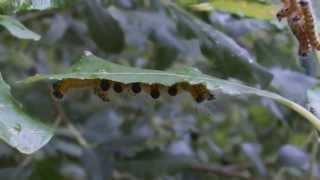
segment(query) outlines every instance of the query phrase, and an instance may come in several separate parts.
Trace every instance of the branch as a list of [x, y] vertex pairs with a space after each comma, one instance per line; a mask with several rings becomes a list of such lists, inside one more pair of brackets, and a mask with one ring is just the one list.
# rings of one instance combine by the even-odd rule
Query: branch
[[202, 165], [192, 165], [191, 168], [194, 171], [205, 172], [209, 174], [221, 176], [230, 177], [234, 177], [242, 179], [246, 179], [250, 180], [252, 179], [248, 173], [244, 172], [242, 172], [234, 170], [227, 168], [221, 167], [217, 167]]

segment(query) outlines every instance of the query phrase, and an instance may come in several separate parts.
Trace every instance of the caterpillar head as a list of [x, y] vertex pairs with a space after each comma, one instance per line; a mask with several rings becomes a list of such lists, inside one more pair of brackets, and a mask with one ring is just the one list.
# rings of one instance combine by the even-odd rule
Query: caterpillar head
[[52, 93], [53, 96], [58, 99], [62, 99], [64, 96], [63, 92], [60, 90], [60, 84], [61, 83], [57, 82], [53, 84], [52, 87], [53, 92]]
[[289, 7], [288, 7], [281, 9], [276, 15], [276, 16], [278, 20], [279, 21], [280, 21], [284, 18], [288, 17], [292, 12]]

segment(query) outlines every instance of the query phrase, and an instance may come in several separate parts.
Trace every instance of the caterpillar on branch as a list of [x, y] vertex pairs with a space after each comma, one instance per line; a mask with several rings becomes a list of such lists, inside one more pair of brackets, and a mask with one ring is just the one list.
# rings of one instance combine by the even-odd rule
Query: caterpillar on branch
[[320, 50], [320, 42], [319, 37], [317, 33], [315, 17], [313, 13], [313, 10], [311, 5], [309, 1], [305, 0], [300, 0], [299, 4], [300, 4], [304, 18], [305, 22], [305, 28], [309, 38], [310, 43], [313, 49]]
[[299, 55], [306, 56], [310, 49], [320, 50], [320, 43], [316, 28], [315, 27], [315, 17], [313, 14], [313, 10], [311, 5], [308, 0], [300, 0], [299, 2], [296, 0], [282, 0], [284, 7], [277, 13], [277, 17], [280, 22], [284, 18], [286, 18], [289, 26], [294, 35], [299, 43]]

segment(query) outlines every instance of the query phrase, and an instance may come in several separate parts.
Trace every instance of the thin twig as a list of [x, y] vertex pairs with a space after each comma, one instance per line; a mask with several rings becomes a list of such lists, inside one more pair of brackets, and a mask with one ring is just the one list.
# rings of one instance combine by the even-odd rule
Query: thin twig
[[54, 108], [56, 112], [57, 116], [57, 117], [54, 125], [56, 129], [60, 125], [62, 121], [63, 122], [67, 125], [66, 126], [71, 133], [80, 145], [85, 148], [89, 148], [90, 146], [89, 144], [82, 135], [80, 131], [73, 125], [68, 117], [59, 103], [51, 96]]
[[220, 167], [216, 167], [203, 165], [194, 165], [190, 168], [194, 171], [197, 171], [204, 172], [215, 175], [227, 177], [234, 177], [244, 179], [253, 179], [247, 173], [238, 171], [234, 171], [227, 168]]
[[58, 13], [62, 13], [64, 12], [63, 10], [55, 9], [48, 9], [50, 10], [37, 11], [29, 12], [25, 14], [23, 14], [17, 15], [17, 19], [22, 22], [25, 22], [30, 21], [36, 19], [47, 17], [50, 17]]

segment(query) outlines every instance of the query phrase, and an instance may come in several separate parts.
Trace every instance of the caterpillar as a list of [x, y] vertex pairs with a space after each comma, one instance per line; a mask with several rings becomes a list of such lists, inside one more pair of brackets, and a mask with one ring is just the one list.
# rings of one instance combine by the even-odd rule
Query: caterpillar
[[314, 16], [312, 7], [309, 1], [305, 0], [300, 0], [299, 3], [301, 7], [304, 18], [305, 24], [304, 24], [311, 46], [315, 49], [320, 50], [320, 42], [315, 25], [315, 16]]
[[298, 0], [282, 0], [284, 6], [276, 15], [280, 22], [283, 18], [287, 18], [288, 24], [292, 32], [298, 41], [299, 43], [299, 47], [298, 54], [301, 56], [306, 56], [310, 49], [310, 40], [307, 32], [305, 28], [305, 20], [302, 9], [297, 1]]
[[52, 93], [54, 97], [58, 99], [62, 99], [67, 92], [71, 89], [84, 88], [93, 88], [94, 94], [104, 101], [109, 101], [108, 95], [108, 91], [112, 89], [116, 93], [121, 93], [125, 91], [130, 91], [134, 94], [138, 94], [144, 92], [150, 95], [153, 99], [157, 99], [161, 97], [161, 92], [165, 90], [169, 96], [177, 96], [180, 92], [185, 91], [189, 93], [198, 104], [206, 100], [209, 101], [215, 99], [215, 96], [209, 92], [205, 85], [201, 84], [196, 84], [192, 85], [186, 82], [177, 83], [171, 86], [167, 86], [160, 84], [146, 84], [137, 82], [133, 83], [127, 84], [122, 83], [104, 79], [101, 80], [97, 79], [83, 79], [85, 80], [77, 79], [65, 79], [57, 82], [53, 84], [53, 91]]
[[287, 18], [288, 24], [291, 30], [295, 36], [299, 43], [299, 47], [298, 54], [305, 57], [310, 50], [310, 48], [320, 50], [320, 42], [315, 26], [315, 19], [311, 5], [307, 0], [300, 0], [298, 3], [297, 0], [282, 0], [284, 6], [276, 15], [280, 22], [283, 18]]

